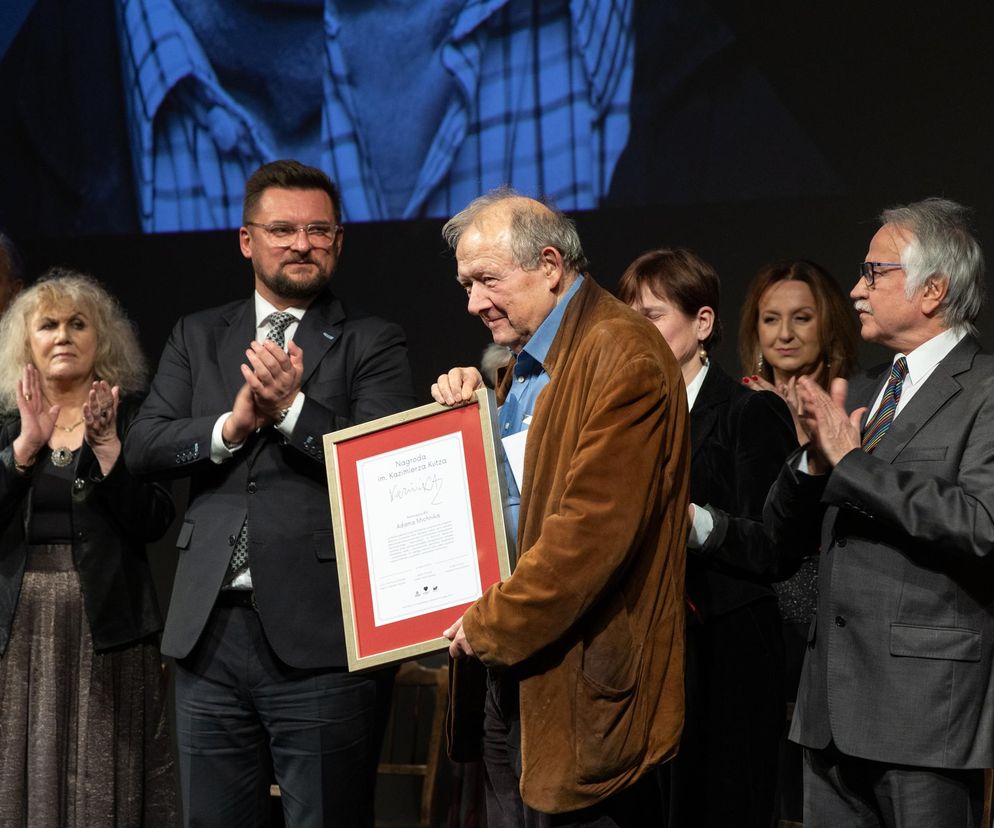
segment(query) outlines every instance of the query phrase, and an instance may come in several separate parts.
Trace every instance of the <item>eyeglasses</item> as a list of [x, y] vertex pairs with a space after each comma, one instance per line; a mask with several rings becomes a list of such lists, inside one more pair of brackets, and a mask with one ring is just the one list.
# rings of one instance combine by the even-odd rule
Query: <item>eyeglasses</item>
[[860, 276], [865, 280], [868, 287], [872, 288], [877, 277], [891, 271], [903, 268], [903, 264], [899, 263], [876, 262], [872, 261], [865, 261], [860, 263]]
[[340, 229], [340, 225], [333, 225], [325, 223], [313, 223], [305, 225], [295, 225], [284, 222], [277, 222], [266, 224], [246, 221], [246, 225], [257, 227], [263, 230], [270, 245], [274, 247], [289, 248], [296, 240], [301, 230], [306, 234], [309, 244], [317, 248], [326, 249], [330, 247]]

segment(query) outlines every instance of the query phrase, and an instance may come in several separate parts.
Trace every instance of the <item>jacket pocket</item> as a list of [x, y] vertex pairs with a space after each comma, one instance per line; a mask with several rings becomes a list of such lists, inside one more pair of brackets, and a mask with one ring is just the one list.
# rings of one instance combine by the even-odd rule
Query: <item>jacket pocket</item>
[[333, 531], [329, 530], [322, 530], [313, 534], [312, 541], [314, 553], [317, 559], [322, 561], [335, 560], [336, 556], [335, 551]]
[[909, 446], [900, 452], [894, 459], [893, 463], [910, 462], [933, 461], [940, 461], [946, 458], [948, 451], [948, 446], [937, 446], [933, 447], [917, 446]]
[[977, 662], [981, 657], [981, 635], [979, 631], [963, 628], [922, 626], [896, 623], [891, 623], [890, 652], [895, 656]]
[[195, 524], [193, 521], [188, 521], [184, 520], [177, 537], [176, 546], [179, 549], [187, 549], [189, 546]]
[[607, 622], [585, 641], [576, 692], [576, 753], [577, 781], [583, 784], [595, 783], [611, 779], [640, 762], [645, 753], [647, 723], [637, 703], [642, 669], [642, 646], [632, 635], [627, 610], [620, 595]]

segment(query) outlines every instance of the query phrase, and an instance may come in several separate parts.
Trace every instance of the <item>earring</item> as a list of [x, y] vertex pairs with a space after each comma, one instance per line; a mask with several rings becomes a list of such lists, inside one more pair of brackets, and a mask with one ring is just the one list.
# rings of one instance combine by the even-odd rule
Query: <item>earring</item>
[[765, 364], [762, 353], [761, 351], [758, 355], [756, 362], [757, 373], [761, 373], [765, 368]]
[[708, 358], [708, 353], [705, 347], [701, 346], [699, 352], [699, 358], [702, 365], [706, 365]]

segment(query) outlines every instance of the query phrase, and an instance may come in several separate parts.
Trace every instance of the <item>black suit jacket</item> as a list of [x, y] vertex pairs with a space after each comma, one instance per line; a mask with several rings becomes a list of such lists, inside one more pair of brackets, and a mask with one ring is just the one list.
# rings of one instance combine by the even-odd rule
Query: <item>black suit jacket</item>
[[710, 509], [716, 525], [702, 549], [689, 551], [687, 566], [687, 588], [690, 599], [704, 618], [726, 612], [761, 599], [776, 597], [769, 582], [783, 578], [778, 551], [764, 531], [761, 514], [769, 490], [789, 453], [797, 446], [796, 433], [787, 405], [774, 393], [752, 391], [730, 378], [715, 362], [711, 363], [691, 411], [691, 502]]
[[412, 407], [414, 402], [404, 337], [400, 327], [351, 309], [327, 291], [308, 308], [293, 337], [304, 353], [303, 393], [307, 397], [290, 440], [270, 426], [257, 433], [228, 461], [217, 465], [210, 458], [211, 432], [218, 417], [229, 409], [243, 381], [239, 369], [245, 349], [257, 332], [252, 298], [187, 316], [177, 323], [166, 346], [148, 397], [128, 434], [125, 449], [128, 462], [137, 474], [190, 476], [190, 502], [177, 543], [180, 554], [162, 645], [162, 652], [182, 659], [195, 646], [216, 600], [238, 532], [247, 514], [250, 564], [258, 609], [268, 640], [283, 662], [306, 669], [347, 664], [322, 441], [325, 433]]
[[[175, 511], [169, 491], [161, 485], [136, 481], [121, 457], [108, 475], [104, 476], [90, 447], [84, 442], [77, 456], [70, 506], [74, 532], [73, 557], [80, 580], [84, 605], [95, 649], [100, 652], [140, 640], [161, 630], [161, 617], [144, 545], [160, 538], [172, 523]], [[31, 475], [17, 474], [13, 462], [12, 443], [20, 433], [21, 421], [16, 411], [0, 423], [0, 655], [6, 650], [27, 560], [27, 528], [31, 512]], [[138, 400], [128, 397], [120, 402], [117, 424], [121, 436], [138, 408]]]

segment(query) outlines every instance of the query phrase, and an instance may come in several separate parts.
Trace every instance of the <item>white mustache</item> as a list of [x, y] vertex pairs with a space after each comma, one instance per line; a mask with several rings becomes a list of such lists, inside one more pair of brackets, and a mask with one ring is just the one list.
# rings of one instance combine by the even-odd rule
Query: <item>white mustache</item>
[[872, 315], [873, 313], [872, 308], [867, 300], [858, 300], [854, 302], [854, 308], [857, 313], [865, 313]]

